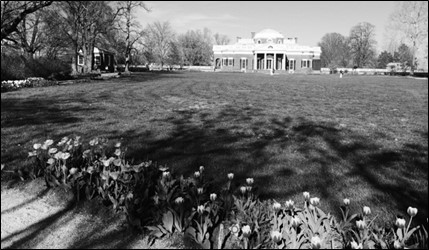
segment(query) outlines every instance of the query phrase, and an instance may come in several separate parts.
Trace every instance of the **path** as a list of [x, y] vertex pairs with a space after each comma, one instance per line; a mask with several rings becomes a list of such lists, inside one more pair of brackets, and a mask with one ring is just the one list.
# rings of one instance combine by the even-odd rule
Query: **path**
[[1, 193], [1, 249], [10, 248], [45, 248], [49, 249], [68, 248], [106, 248], [110, 249], [121, 248], [142, 249], [155, 248], [159, 249], [168, 248], [182, 248], [179, 243], [175, 243], [171, 240], [157, 241], [150, 247], [147, 243], [147, 238], [132, 231], [127, 228], [121, 215], [112, 212], [110, 207], [105, 207], [94, 202], [86, 202], [82, 205], [76, 207], [71, 200], [72, 195], [59, 189], [46, 191], [43, 180], [38, 179], [25, 184], [20, 184], [19, 187], [9, 188], [2, 184]]

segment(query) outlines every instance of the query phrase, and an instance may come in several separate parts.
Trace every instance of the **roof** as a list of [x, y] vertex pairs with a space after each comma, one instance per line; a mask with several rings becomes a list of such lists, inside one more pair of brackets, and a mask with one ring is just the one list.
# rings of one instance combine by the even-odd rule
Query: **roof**
[[265, 29], [255, 34], [254, 39], [258, 39], [263, 38], [267, 39], [284, 38], [284, 36], [279, 32], [272, 29]]

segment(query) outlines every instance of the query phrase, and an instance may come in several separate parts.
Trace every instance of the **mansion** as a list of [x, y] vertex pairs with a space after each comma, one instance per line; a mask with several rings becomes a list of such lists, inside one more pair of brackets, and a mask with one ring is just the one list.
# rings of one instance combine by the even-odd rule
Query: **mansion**
[[288, 72], [310, 72], [314, 70], [320, 71], [321, 67], [321, 63], [320, 59], [321, 47], [310, 47], [297, 44], [297, 38], [286, 38], [280, 33], [271, 29], [264, 29], [258, 33], [252, 32], [251, 39], [243, 39], [237, 36], [237, 42], [232, 45], [213, 45], [214, 59], [214, 64], [215, 70], [230, 71], [243, 71], [272, 70]]

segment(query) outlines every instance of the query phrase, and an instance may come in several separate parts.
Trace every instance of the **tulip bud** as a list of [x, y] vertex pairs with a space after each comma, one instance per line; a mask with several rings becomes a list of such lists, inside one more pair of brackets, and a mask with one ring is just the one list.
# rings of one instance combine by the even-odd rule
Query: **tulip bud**
[[412, 217], [416, 216], [416, 215], [418, 211], [418, 209], [416, 208], [410, 207], [407, 209], [407, 213]]
[[229, 173], [227, 176], [229, 180], [232, 180], [234, 178], [234, 174], [233, 173]]
[[240, 190], [243, 195], [246, 193], [247, 188], [245, 186], [241, 186], [243, 187], [240, 187]]
[[197, 192], [199, 195], [203, 194], [203, 188], [199, 188], [198, 187]]
[[204, 170], [204, 166], [200, 166], [199, 169], [200, 172], [202, 173]]
[[34, 144], [33, 147], [36, 151], [37, 150], [41, 148], [42, 144], [38, 143], [36, 144]]
[[163, 172], [162, 176], [164, 177], [162, 178], [168, 179], [170, 176], [170, 172], [166, 171], [167, 172]]

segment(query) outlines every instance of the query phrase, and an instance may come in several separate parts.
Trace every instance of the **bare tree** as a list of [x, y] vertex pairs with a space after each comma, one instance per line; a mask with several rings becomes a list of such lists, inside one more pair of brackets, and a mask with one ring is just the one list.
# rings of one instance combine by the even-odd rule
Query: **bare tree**
[[[407, 43], [411, 50], [412, 58], [411, 73], [412, 75], [416, 64], [416, 54], [419, 46], [423, 53], [427, 45], [428, 29], [428, 1], [401, 1], [403, 2], [398, 2], [394, 11], [391, 15], [389, 21], [390, 21], [390, 25], [386, 27], [388, 33], [398, 34], [400, 40], [398, 44], [405, 42]], [[426, 59], [427, 57], [427, 51], [426, 53]]]
[[354, 66], [359, 67], [370, 66], [370, 64], [374, 62], [375, 54], [376, 53], [375, 49], [376, 45], [375, 34], [375, 26], [367, 22], [363, 22], [351, 28], [349, 39], [350, 39], [350, 47], [353, 60]]
[[215, 45], [228, 45], [230, 42], [230, 38], [226, 35], [224, 35], [217, 33], [214, 34], [214, 39]]
[[322, 52], [321, 57], [323, 67], [335, 68], [338, 67], [347, 67], [350, 60], [350, 56], [348, 43], [348, 39], [342, 35], [338, 33], [328, 33], [323, 36], [321, 40], [318, 44], [321, 48]]
[[139, 8], [143, 8], [144, 10], [149, 12], [151, 8], [148, 8], [144, 2], [138, 1], [118, 1], [118, 4], [122, 11], [121, 17], [121, 21], [119, 23], [119, 28], [125, 35], [125, 68], [124, 72], [129, 74], [129, 66], [131, 58], [131, 54], [134, 44], [138, 40], [142, 37], [144, 33], [140, 29], [140, 24], [136, 21], [136, 17], [134, 14], [135, 10]]
[[163, 66], [166, 62], [168, 58], [171, 51], [171, 46], [175, 36], [174, 31], [173, 31], [169, 22], [165, 22], [161, 23], [162, 22], [157, 21], [147, 27], [147, 33], [146, 37], [147, 41], [145, 43], [150, 46], [154, 57], [155, 61]]
[[1, 41], [8, 38], [10, 34], [17, 31], [17, 28], [20, 23], [27, 15], [35, 12], [40, 9], [45, 7], [51, 5], [53, 1], [1, 1]]

